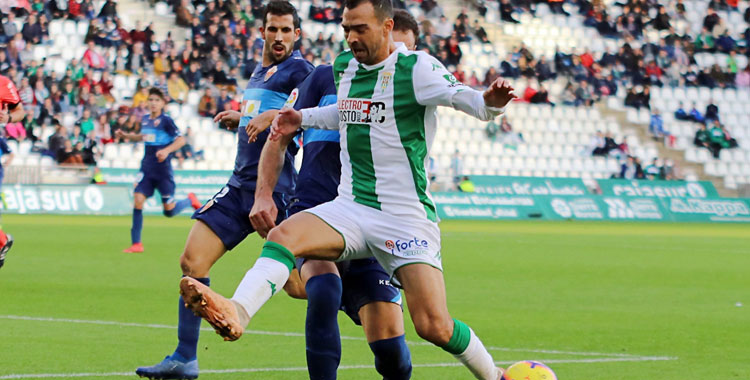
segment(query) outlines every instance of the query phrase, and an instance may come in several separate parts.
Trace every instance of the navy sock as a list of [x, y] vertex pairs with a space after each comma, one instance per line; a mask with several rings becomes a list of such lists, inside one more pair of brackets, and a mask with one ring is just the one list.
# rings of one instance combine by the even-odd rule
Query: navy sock
[[341, 346], [337, 315], [341, 303], [342, 289], [342, 281], [336, 274], [324, 274], [313, 277], [308, 280], [305, 288], [308, 296], [308, 304], [305, 327], [306, 337], [306, 352], [309, 376], [311, 380], [329, 380], [336, 379], [336, 374], [341, 356]]
[[[171, 356], [175, 359], [187, 362], [197, 358], [197, 348], [201, 321], [201, 317], [197, 316], [189, 309], [185, 307], [185, 303], [182, 297], [179, 297], [179, 304], [178, 337], [179, 342], [174, 354]], [[210, 286], [210, 279], [208, 278], [195, 278], [200, 282], [206, 286]]]
[[186, 208], [191, 206], [191, 201], [188, 199], [182, 199], [184, 200], [177, 201], [174, 208], [170, 210], [164, 210], [163, 213], [165, 216], [170, 217], [177, 215], [183, 210]]
[[409, 379], [412, 371], [412, 366], [409, 348], [407, 347], [404, 334], [397, 337], [376, 341], [369, 344], [372, 351], [375, 357], [375, 366], [378, 373], [382, 375], [384, 380], [396, 380]]
[[135, 244], [141, 242], [141, 232], [143, 224], [143, 217], [142, 210], [133, 208], [133, 212], [132, 216], [131, 239], [131, 243]]

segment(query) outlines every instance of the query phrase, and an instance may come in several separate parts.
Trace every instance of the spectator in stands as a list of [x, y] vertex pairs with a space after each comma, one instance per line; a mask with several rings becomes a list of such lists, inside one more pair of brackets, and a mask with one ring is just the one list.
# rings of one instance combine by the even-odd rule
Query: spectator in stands
[[641, 179], [644, 177], [642, 168], [640, 164], [634, 156], [628, 156], [625, 163], [622, 164], [619, 176], [619, 178], [628, 179]]
[[575, 105], [578, 106], [582, 105], [587, 106], [592, 106], [594, 102], [593, 94], [588, 83], [585, 79], [581, 79], [579, 86], [575, 89]]
[[214, 98], [212, 97], [209, 89], [206, 89], [203, 94], [203, 95], [200, 99], [198, 107], [198, 112], [200, 116], [207, 117], [212, 117], [217, 114], [218, 110], [217, 104]]
[[463, 176], [460, 180], [457, 187], [458, 191], [466, 193], [471, 193], [475, 192], [475, 186], [468, 176]]
[[106, 70], [107, 63], [103, 56], [96, 50], [95, 44], [93, 40], [88, 42], [86, 51], [84, 53], [82, 60], [87, 66], [93, 69], [98, 70]]
[[654, 109], [651, 115], [649, 126], [649, 130], [655, 140], [660, 140], [669, 135], [669, 133], [664, 130], [663, 119], [660, 113], [660, 109]]
[[670, 18], [668, 13], [666, 7], [662, 6], [659, 6], [657, 15], [651, 22], [654, 28], [660, 31], [665, 30], [669, 30], [671, 27], [670, 22]]
[[64, 143], [63, 148], [58, 150], [56, 157], [58, 164], [63, 165], [83, 165], [83, 158], [80, 151], [75, 148], [70, 140], [65, 140]]
[[714, 32], [713, 31], [715, 26], [720, 23], [720, 18], [718, 14], [717, 14], [712, 6], [707, 7], [707, 14], [704, 18], [703, 23], [703, 28], [710, 33]]
[[179, 104], [182, 104], [186, 102], [190, 88], [185, 82], [179, 75], [178, 72], [172, 71], [170, 75], [167, 85], [168, 85], [168, 92], [169, 98], [173, 101]]
[[714, 120], [712, 127], [708, 130], [709, 138], [709, 148], [714, 158], [720, 158], [720, 151], [730, 147], [730, 143], [725, 134], [724, 128], [723, 128], [718, 120]]
[[500, 130], [503, 144], [507, 148], [515, 150], [519, 144], [523, 143], [524, 139], [522, 133], [518, 132], [514, 132], [512, 125], [507, 117], [503, 116], [500, 126]]
[[750, 86], [750, 64], [747, 64], [745, 68], [740, 73], [739, 71], [737, 75], [736, 74], [735, 83], [738, 88], [749, 88]]
[[104, 145], [113, 142], [108, 115], [105, 113], [101, 113], [97, 118], [94, 131], [91, 132], [93, 140], [98, 144]]
[[493, 119], [488, 122], [485, 128], [485, 131], [487, 136], [490, 140], [494, 142], [499, 131], [500, 131], [500, 127], [498, 123], [497, 124], [495, 119]]
[[694, 137], [693, 144], [697, 147], [704, 147], [708, 148], [710, 139], [710, 135], [707, 128], [705, 124], [701, 123], [699, 126], [699, 128]]
[[691, 119], [695, 122], [702, 123], [704, 123], [705, 120], [703, 115], [697, 109], [696, 103], [694, 102], [693, 102], [691, 111], [689, 115]]
[[489, 41], [488, 36], [486, 30], [480, 25], [479, 20], [475, 20], [472, 28], [474, 34], [481, 43], [490, 44], [491, 44], [491, 41]]
[[84, 108], [83, 112], [81, 117], [76, 124], [81, 130], [81, 134], [85, 136], [94, 129], [94, 120], [91, 114], [90, 109]]
[[680, 101], [679, 104], [678, 108], [674, 113], [674, 118], [678, 120], [688, 121], [692, 121], [692, 119], [690, 115], [684, 110], [684, 105], [682, 101]]
[[26, 131], [21, 122], [10, 122], [5, 125], [5, 135], [9, 140], [13, 140], [21, 142], [25, 140], [27, 135], [26, 136]]
[[36, 15], [32, 13], [28, 16], [27, 21], [24, 25], [21, 33], [25, 41], [30, 44], [39, 44], [43, 38], [42, 27], [37, 21]]
[[719, 111], [718, 106], [715, 105], [713, 99], [710, 99], [705, 111], [704, 115], [704, 119], [706, 124], [712, 123], [714, 121], [718, 121], [720, 120], [719, 115]]
[[645, 178], [651, 180], [664, 179], [663, 169], [659, 162], [659, 158], [653, 158], [652, 163], [646, 166], [644, 172]]

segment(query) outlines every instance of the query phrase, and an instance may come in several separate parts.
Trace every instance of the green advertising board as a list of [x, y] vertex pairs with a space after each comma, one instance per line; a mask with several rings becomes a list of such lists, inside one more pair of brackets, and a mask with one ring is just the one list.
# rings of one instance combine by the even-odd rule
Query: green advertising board
[[614, 196], [629, 196], [646, 197], [669, 198], [719, 198], [718, 192], [710, 181], [675, 181], [647, 180], [602, 179], [601, 179], [597, 181], [603, 195]]
[[[231, 171], [215, 170], [174, 170], [174, 176], [175, 182], [178, 186], [183, 185], [202, 185], [215, 187], [217, 190], [226, 184], [232, 173]], [[140, 170], [136, 169], [102, 168], [101, 170], [105, 181], [109, 184], [133, 185], [137, 181]]]
[[750, 222], [750, 199], [709, 198], [667, 198], [589, 195], [585, 196], [551, 196], [547, 195], [527, 196], [503, 196], [480, 194], [454, 193], [437, 193], [433, 196], [437, 204], [438, 214], [441, 219], [533, 219], [555, 220], [662, 221], [691, 222]]
[[4, 212], [22, 214], [35, 214], [39, 213], [52, 214], [87, 214], [122, 215], [132, 212], [132, 199], [126, 187], [118, 186], [105, 186], [91, 185], [87, 186], [73, 185], [14, 185], [3, 187], [5, 208]]
[[546, 219], [604, 220], [637, 220], [666, 221], [670, 220], [669, 215], [663, 208], [658, 199], [635, 197], [586, 196], [588, 197], [545, 197], [539, 201], [545, 206], [549, 206]]
[[[13, 185], [3, 187], [2, 191], [5, 201], [5, 208], [3, 212], [18, 214], [82, 214], [111, 215], [126, 215], [132, 213], [133, 203], [133, 187], [120, 185]], [[175, 196], [178, 199], [185, 198], [189, 192], [194, 192], [200, 201], [205, 202], [221, 189], [220, 187], [196, 186], [184, 186], [177, 188]], [[148, 199], [144, 207], [144, 213], [151, 214], [158, 214], [162, 213], [161, 199], [157, 191], [154, 196]], [[182, 214], [188, 215], [192, 214], [192, 209], [187, 209]]]
[[542, 209], [538, 206], [534, 197], [528, 196], [501, 196], [493, 195], [448, 192], [444, 193], [436, 193], [432, 196], [436, 203], [438, 216], [443, 219], [529, 219], [542, 217]]
[[662, 200], [665, 209], [669, 211], [674, 221], [735, 222], [750, 222], [750, 200], [746, 199], [716, 198], [707, 199], [685, 198], [670, 198]]
[[580, 178], [552, 178], [530, 177], [485, 176], [470, 176], [471, 180], [475, 186], [475, 192], [481, 194], [506, 195], [557, 195], [578, 196], [590, 194], [586, 186]]

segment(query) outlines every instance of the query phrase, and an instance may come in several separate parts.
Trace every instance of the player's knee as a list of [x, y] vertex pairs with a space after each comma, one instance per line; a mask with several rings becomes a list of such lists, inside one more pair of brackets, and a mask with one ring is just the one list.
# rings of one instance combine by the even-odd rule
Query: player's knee
[[429, 313], [418, 317], [412, 316], [417, 334], [422, 338], [438, 346], [443, 346], [449, 342], [453, 333], [452, 320], [449, 318], [444, 318], [438, 315]]
[[291, 246], [294, 240], [292, 236], [292, 231], [283, 224], [277, 226], [270, 230], [267, 236], [267, 241], [272, 242], [279, 244], [293, 252], [295, 252], [291, 250]]
[[340, 278], [335, 274], [330, 273], [312, 277], [307, 282], [305, 286], [308, 299], [308, 308], [317, 310], [324, 309], [330, 309], [335, 316], [341, 303], [342, 291], [342, 283]]
[[202, 261], [189, 254], [188, 252], [184, 252], [180, 257], [180, 265], [183, 275], [187, 276], [196, 277], [206, 277], [208, 270], [205, 266]]

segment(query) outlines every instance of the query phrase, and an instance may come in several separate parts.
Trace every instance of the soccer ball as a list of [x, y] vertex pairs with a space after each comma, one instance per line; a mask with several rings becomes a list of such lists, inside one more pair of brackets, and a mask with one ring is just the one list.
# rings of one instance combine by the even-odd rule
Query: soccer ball
[[502, 380], [557, 380], [555, 373], [548, 367], [540, 362], [532, 361], [522, 361], [514, 364], [507, 368]]

